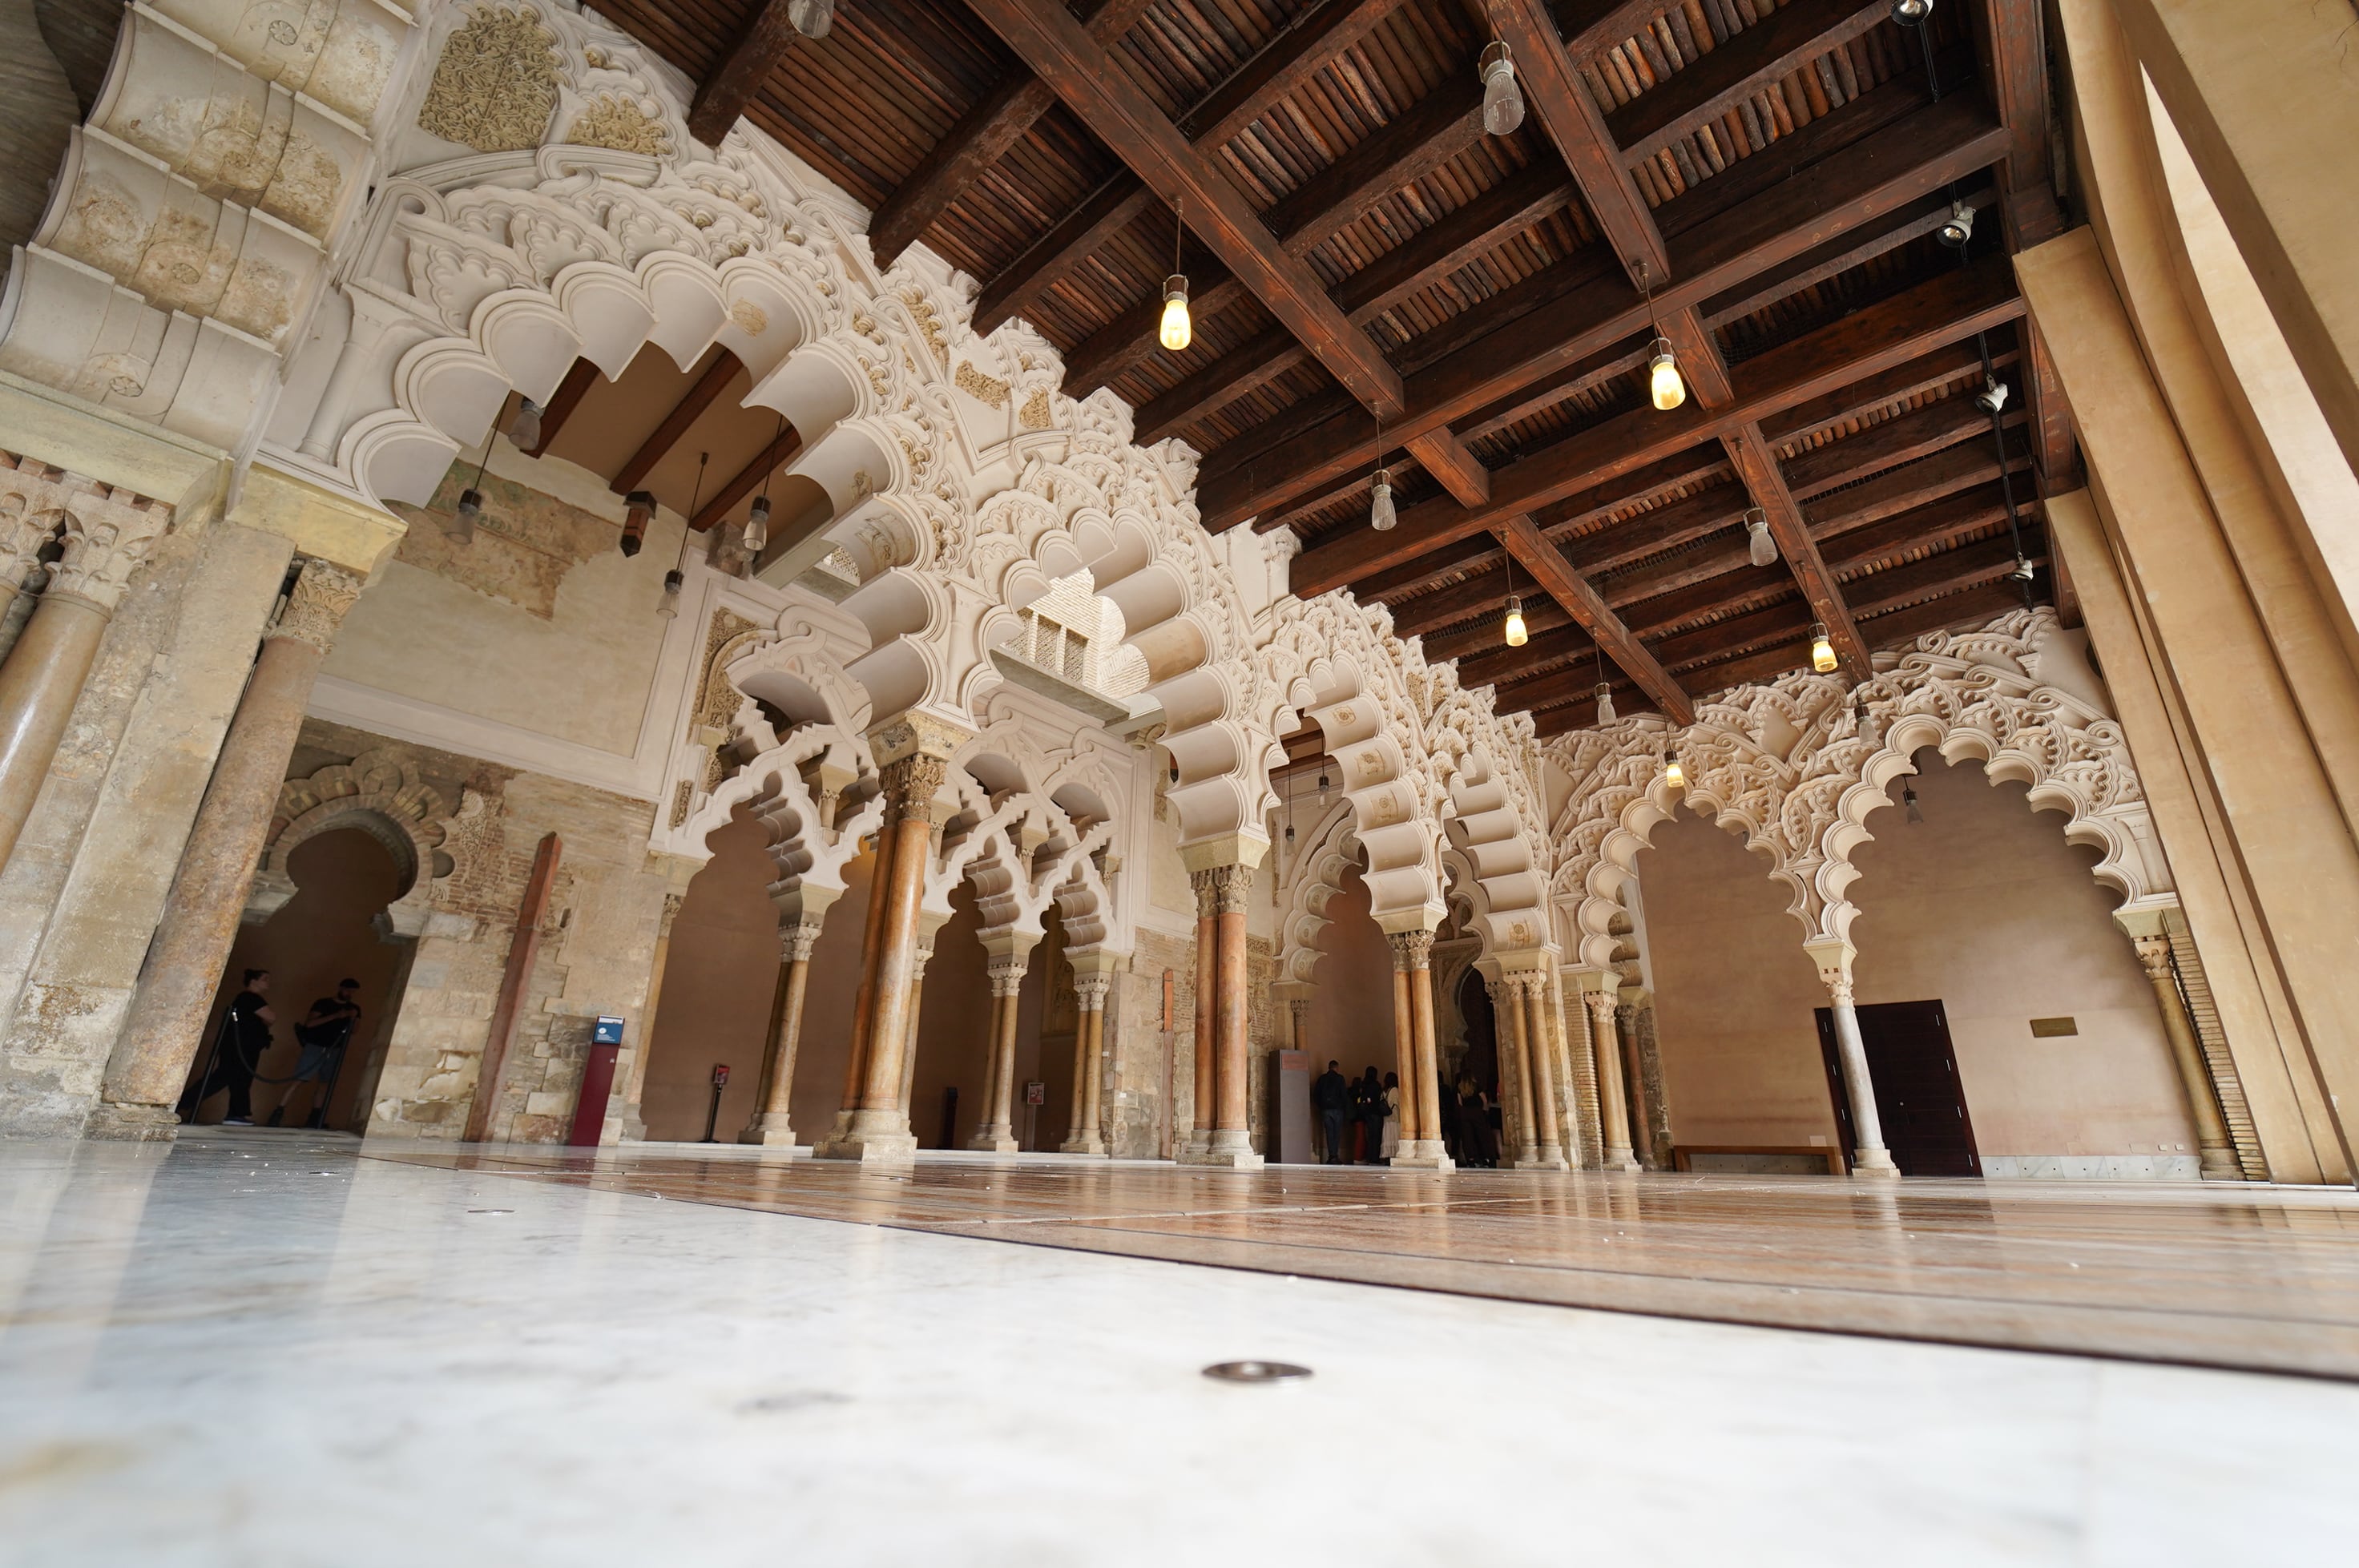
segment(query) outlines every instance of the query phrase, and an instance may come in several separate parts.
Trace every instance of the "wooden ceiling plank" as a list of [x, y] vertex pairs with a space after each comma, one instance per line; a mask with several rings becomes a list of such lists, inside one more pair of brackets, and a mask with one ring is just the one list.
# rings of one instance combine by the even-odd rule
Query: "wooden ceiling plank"
[[1484, 8], [1498, 38], [1509, 46], [1524, 95], [1580, 188], [1595, 226], [1635, 278], [1642, 266], [1654, 285], [1660, 288], [1673, 278], [1670, 257], [1654, 214], [1633, 184], [1601, 111], [1580, 76], [1545, 0], [1484, 0]]
[[1192, 140], [1212, 150], [1227, 144], [1402, 5], [1405, 0], [1326, 0], [1277, 34], [1183, 118], [1182, 127]]
[[1148, 445], [1253, 392], [1303, 363], [1309, 355], [1290, 332], [1280, 325], [1256, 335], [1234, 350], [1190, 375], [1138, 408], [1135, 419], [1135, 441]]
[[767, 476], [792, 460], [802, 448], [801, 435], [790, 422], [783, 430], [707, 501], [690, 524], [698, 532], [707, 531], [726, 517], [730, 511], [760, 485]]
[[1584, 630], [1569, 619], [1544, 629], [1534, 624], [1541, 608], [1560, 608], [1536, 604], [1526, 607], [1528, 641], [1521, 648], [1505, 647], [1501, 628], [1495, 622], [1487, 628], [1492, 647], [1480, 651], [1473, 650], [1444, 656], [1457, 659], [1461, 684], [1494, 684], [1500, 679], [1516, 675], [1549, 673], [1578, 659], [1586, 664], [1596, 646]]
[[542, 412], [539, 438], [527, 454], [536, 457], [544, 454], [579, 408], [582, 401], [603, 374], [594, 363], [585, 357], [576, 359]]
[[1085, 29], [1059, 5], [1037, 6], [1021, 0], [969, 0], [970, 5], [1053, 89], [1070, 110], [1152, 188], [1183, 208], [1188, 225], [1356, 397], [1390, 417], [1404, 408], [1402, 381], [1369, 338], [1348, 321], [1306, 264], [1270, 242], [1267, 228], [1237, 191], [1166, 119], [1149, 96]]
[[1724, 408], [1733, 397], [1728, 369], [1711, 328], [1703, 321], [1697, 308], [1690, 306], [1667, 312], [1658, 322], [1661, 334], [1670, 344], [1690, 396], [1706, 408]]
[[1838, 658], [1843, 661], [1853, 681], [1864, 680], [1869, 672], [1868, 652], [1834, 575], [1827, 566], [1807, 526], [1800, 506], [1788, 489], [1775, 455], [1757, 422], [1747, 421], [1724, 436], [1723, 442], [1746, 487], [1765, 515], [1782, 558], [1818, 621], [1824, 625]]
[[[1989, 417], [1967, 397], [1956, 395], [1871, 425], [1846, 439], [1797, 453], [1783, 464], [1789, 488], [1799, 500], [1807, 501], [1860, 477], [1905, 463], [1970, 440], [1989, 445]], [[2025, 418], [2018, 409], [2004, 418], [2008, 427], [2020, 427]]]
[[1370, 199], [1399, 191], [1458, 156], [1480, 140], [1479, 88], [1470, 78], [1454, 76], [1391, 122], [1374, 132], [1269, 208], [1264, 222], [1291, 255], [1302, 256], [1355, 220]]
[[[2004, 148], [2005, 134], [1973, 103], [1954, 96], [1904, 121], [1904, 132], [1865, 141], [1768, 191], [1701, 232], [1696, 256], [1680, 280], [1655, 295], [1658, 313], [1694, 306], [1764, 271], [1979, 169]], [[1465, 345], [1411, 379], [1403, 435], [1456, 419], [1647, 328], [1651, 318], [1637, 291], [1617, 278], [1595, 277], [1563, 299], [1552, 311], [1557, 320], [1582, 323], [1571, 332], [1483, 331], [1478, 306], [1448, 327]], [[1359, 431], [1340, 428], [1307, 430], [1302, 438], [1232, 461], [1224, 449], [1210, 455], [1199, 482], [1200, 504], [1207, 528], [1219, 532], [1301, 487], [1367, 461], [1371, 443]], [[1731, 248], [1729, 234], [1745, 235], [1742, 248]]]
[[1503, 544], [1545, 592], [1560, 604], [1622, 670], [1680, 724], [1693, 723], [1693, 709], [1685, 692], [1571, 566], [1558, 547], [1541, 536], [1529, 517], [1516, 513], [1500, 520], [1496, 531]]
[[709, 147], [718, 146], [799, 38], [788, 18], [789, 0], [763, 0], [726, 56], [699, 85], [686, 122], [690, 137]]
[[[1978, 443], [1962, 443], [1876, 475], [1863, 484], [1842, 489], [1806, 507], [1814, 536], [1823, 539], [1865, 527], [1966, 488], [1997, 479], [2000, 470], [1995, 452]], [[2028, 466], [2028, 459], [2011, 452], [2012, 466], [2019, 471]]]
[[987, 333], [1012, 317], [1024, 313], [1084, 261], [1100, 251], [1113, 236], [1158, 205], [1153, 193], [1126, 169], [1103, 183], [1082, 204], [1054, 225], [980, 291], [972, 320], [974, 332]]
[[1789, 4], [1742, 31], [1605, 117], [1606, 129], [1627, 162], [1646, 159], [1808, 63], [1865, 32], [1891, 16], [1890, 0], [1790, 0]]
[[614, 493], [625, 495], [639, 488], [647, 476], [670, 452], [688, 430], [732, 383], [743, 366], [727, 349], [715, 349], [713, 360], [657, 428], [621, 467], [609, 485]]
[[[1852, 231], [1704, 303], [1703, 312], [1706, 322], [1715, 329], [1834, 278], [1938, 229], [1950, 216], [1951, 203], [1947, 191], [1937, 191], [1900, 207], [1880, 229]], [[1995, 203], [1996, 194], [1986, 187], [1970, 200], [1984, 207]]]

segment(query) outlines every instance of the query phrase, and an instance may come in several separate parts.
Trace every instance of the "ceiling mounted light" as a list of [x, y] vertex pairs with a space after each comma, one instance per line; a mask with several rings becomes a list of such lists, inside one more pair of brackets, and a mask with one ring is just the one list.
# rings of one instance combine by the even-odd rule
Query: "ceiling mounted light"
[[1677, 365], [1674, 350], [1669, 339], [1658, 336], [1649, 346], [1649, 386], [1651, 400], [1658, 410], [1668, 411], [1680, 407], [1685, 400], [1686, 389]]
[[1508, 648], [1520, 648], [1525, 646], [1529, 638], [1519, 596], [1511, 593], [1508, 598], [1504, 626], [1504, 639]]
[[541, 435], [543, 407], [528, 397], [520, 397], [516, 410], [511, 417], [505, 432], [511, 442], [521, 451], [530, 453], [538, 447]]
[[[666, 574], [657, 610], [658, 615], [665, 618], [674, 618], [679, 611], [684, 582], [684, 570], [689, 539], [694, 530], [691, 527], [684, 527], [674, 567]], [[710, 452], [701, 452], [698, 471], [692, 490], [690, 506], [685, 517], [691, 520], [696, 517], [701, 504], [701, 484], [709, 460]]]
[[1595, 722], [1600, 727], [1615, 724], [1618, 716], [1614, 703], [1611, 684], [1602, 680], [1595, 688], [1596, 714]]
[[1822, 623], [1815, 623], [1812, 627], [1810, 655], [1813, 669], [1821, 674], [1830, 673], [1837, 669], [1839, 661], [1831, 641], [1827, 626]]
[[2036, 571], [2034, 565], [2025, 556], [2017, 555], [2014, 568], [2008, 575], [2012, 580], [2027, 583], [2033, 580]]
[[[742, 546], [750, 556], [757, 556], [767, 547], [772, 509], [767, 491], [771, 473], [766, 468], [761, 491], [749, 509], [749, 517], [742, 537]], [[782, 441], [785, 421], [781, 413], [770, 451], [775, 452]]]
[[1181, 247], [1184, 226], [1180, 205], [1175, 202], [1174, 272], [1164, 282], [1164, 303], [1158, 328], [1158, 340], [1164, 349], [1176, 354], [1189, 348], [1192, 334], [1189, 303], [1189, 282], [1181, 268]]
[[1503, 40], [1494, 40], [1483, 52], [1478, 60], [1478, 75], [1483, 86], [1482, 114], [1484, 129], [1489, 135], [1502, 136], [1512, 134], [1522, 123], [1526, 111], [1525, 100], [1517, 83], [1510, 47]]
[[647, 527], [653, 517], [657, 504], [652, 493], [643, 490], [635, 490], [626, 496], [626, 514], [619, 546], [622, 554], [627, 558], [636, 556], [642, 549]]
[[2003, 409], [2010, 393], [2008, 385], [1995, 378], [1986, 378], [1984, 387], [1973, 397], [1974, 404], [1989, 415], [1997, 416]]
[[1330, 778], [1323, 765], [1318, 781], [1318, 789], [1322, 805], [1327, 801], [1332, 788]]
[[788, 0], [788, 12], [789, 22], [799, 35], [813, 40], [824, 39], [831, 32], [836, 0]]
[[1933, 8], [1934, 0], [1894, 0], [1891, 14], [1894, 20], [1901, 25], [1913, 26], [1920, 24], [1929, 17]]
[[1768, 567], [1776, 564], [1779, 559], [1777, 544], [1769, 530], [1766, 513], [1756, 506], [1746, 513], [1744, 520], [1749, 538], [1749, 561], [1754, 567]]
[[1918, 796], [1911, 785], [1905, 785], [1902, 795], [1905, 821], [1909, 825], [1921, 825], [1925, 820], [1919, 808]]
[[1949, 215], [1936, 233], [1940, 244], [1953, 249], [1963, 249], [1972, 238], [1975, 211], [1970, 204], [1959, 200], [1952, 202]]

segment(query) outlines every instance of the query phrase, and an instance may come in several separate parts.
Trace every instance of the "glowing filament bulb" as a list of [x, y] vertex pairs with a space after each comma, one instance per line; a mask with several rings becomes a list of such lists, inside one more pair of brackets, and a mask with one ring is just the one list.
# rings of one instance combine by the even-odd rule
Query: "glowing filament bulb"
[[1519, 595], [1509, 595], [1504, 627], [1505, 644], [1512, 648], [1525, 646], [1528, 639], [1526, 622], [1521, 607]]
[[1188, 282], [1183, 275], [1176, 274], [1166, 279], [1165, 300], [1158, 331], [1159, 343], [1165, 350], [1176, 353], [1185, 351], [1191, 340], [1191, 325], [1188, 299]]
[[1812, 667], [1819, 673], [1831, 673], [1837, 669], [1839, 661], [1832, 644], [1826, 626], [1822, 624], [1814, 624], [1812, 630], [1811, 655]]
[[1686, 389], [1677, 366], [1672, 347], [1667, 339], [1658, 337], [1654, 342], [1650, 354], [1650, 390], [1652, 401], [1656, 409], [1667, 411], [1678, 408], [1685, 401]]
[[1668, 758], [1664, 778], [1666, 785], [1673, 789], [1684, 789], [1686, 782], [1683, 768], [1680, 758], [1675, 754]]

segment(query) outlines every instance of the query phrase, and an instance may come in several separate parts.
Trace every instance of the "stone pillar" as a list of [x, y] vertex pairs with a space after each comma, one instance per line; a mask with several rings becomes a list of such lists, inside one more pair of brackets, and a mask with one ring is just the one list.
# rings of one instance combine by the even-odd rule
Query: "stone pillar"
[[1545, 1013], [1546, 978], [1542, 973], [1521, 972], [1511, 976], [1518, 1018], [1530, 1066], [1531, 1116], [1538, 1139], [1529, 1156], [1518, 1163], [1525, 1168], [1567, 1170], [1556, 1084], [1557, 1074]]
[[1248, 1073], [1250, 1010], [1245, 905], [1260, 856], [1266, 852], [1266, 841], [1238, 835], [1181, 847], [1199, 897], [1198, 1082], [1196, 1119], [1205, 1137], [1201, 1146], [1193, 1139], [1180, 1157], [1182, 1162], [1246, 1170], [1261, 1168], [1263, 1158], [1252, 1150]]
[[1387, 937], [1393, 958], [1393, 1009], [1397, 1076], [1402, 1088], [1398, 1111], [1400, 1145], [1404, 1149], [1419, 1136], [1416, 1085], [1417, 1055], [1415, 1018], [1409, 970], [1411, 955], [1408, 938], [1425, 933], [1389, 933]]
[[1644, 988], [1624, 988], [1615, 1015], [1626, 1061], [1630, 1065], [1630, 1083], [1642, 1108], [1636, 1115], [1644, 1139], [1636, 1149], [1642, 1165], [1652, 1171], [1670, 1168], [1672, 1141], [1659, 1058], [1653, 1035], [1651, 1001]]
[[1494, 1007], [1495, 1029], [1500, 1055], [1512, 1071], [1502, 1074], [1502, 1138], [1514, 1140], [1514, 1158], [1506, 1162], [1519, 1167], [1537, 1155], [1538, 1140], [1526, 1018], [1516, 975], [1506, 973], [1488, 985]]
[[62, 555], [50, 570], [49, 584], [0, 670], [0, 866], [5, 866], [33, 810], [127, 582], [171, 520], [171, 508], [120, 491], [94, 488], [69, 494], [62, 517]]
[[38, 599], [27, 584], [41, 571], [38, 555], [56, 534], [65, 514], [48, 502], [52, 502], [63, 474], [35, 459], [0, 452], [0, 660], [11, 649]]
[[[2149, 934], [2132, 930], [2132, 942], [2154, 993], [2166, 1036], [2197, 1135], [2201, 1179], [2209, 1181], [2241, 1181], [2245, 1178], [2216, 1098], [2216, 1092], [2180, 992], [2168, 934], [2162, 931], [2158, 915]], [[2130, 930], [2133, 924], [2117, 912], [2115, 919]]]
[[611, 1114], [601, 1141], [645, 1141], [646, 1130], [641, 1106], [674, 925], [684, 902], [687, 884], [701, 866], [683, 857], [669, 857], [674, 886], [665, 895], [650, 964], [647, 985], [640, 1015], [639, 1040], [635, 1043], [625, 1081], [616, 1088], [614, 1101], [620, 1113]]
[[892, 850], [896, 841], [888, 813], [888, 821], [880, 826], [864, 919], [860, 975], [856, 985], [841, 1105], [829, 1134], [819, 1143], [818, 1151], [823, 1153], [850, 1138], [853, 1119], [866, 1079], [876, 972], [880, 957], [886, 911], [892, 896]]
[[1194, 1072], [1192, 1085], [1192, 1128], [1181, 1158], [1207, 1156], [1216, 1116], [1215, 1052], [1217, 1010], [1218, 901], [1212, 870], [1192, 870], [1190, 878], [1198, 902], [1196, 971], [1193, 1014]]
[[985, 1107], [978, 1130], [968, 1146], [976, 1150], [1010, 1154], [1018, 1152], [1020, 1145], [1013, 1133], [1013, 1079], [1021, 985], [1027, 968], [1030, 942], [1019, 948], [990, 956], [987, 966], [994, 998], [990, 1027], [992, 1053], [987, 1079]]
[[177, 1127], [175, 1105], [204, 1032], [212, 1002], [230, 954], [311, 688], [337, 628], [364, 587], [360, 576], [315, 558], [306, 561], [278, 622], [268, 632], [226, 736], [186, 845], [163, 919], [156, 931], [125, 1026], [114, 1051], [88, 1135], [95, 1138], [169, 1138]]
[[[739, 1143], [789, 1149], [799, 1147], [790, 1118], [793, 1082], [808, 984], [809, 964], [821, 928], [822, 919], [806, 916], [780, 925], [782, 955], [755, 1115], [738, 1136]], [[663, 943], [669, 944], [669, 907]]]
[[862, 1082], [844, 1135], [821, 1147], [821, 1157], [906, 1167], [917, 1148], [901, 1099], [905, 1053], [915, 1046], [908, 1037], [910, 1004], [922, 917], [921, 901], [931, 842], [933, 801], [946, 779], [950, 756], [966, 736], [930, 718], [910, 713], [872, 733], [872, 746], [880, 762], [886, 805], [883, 828], [879, 888], [882, 894]]
[[921, 929], [915, 953], [908, 993], [907, 1016], [904, 1027], [905, 1048], [902, 1053], [902, 1075], [897, 1098], [906, 1117], [913, 1112], [912, 1099], [918, 1055], [924, 972], [932, 955], [935, 937], [941, 923], [949, 918], [926, 912], [921, 915]]
[[1108, 1152], [1102, 1127], [1103, 1008], [1113, 976], [1103, 972], [1084, 972], [1076, 975], [1075, 985], [1078, 1011], [1075, 1044], [1073, 1109], [1068, 1138], [1060, 1148], [1062, 1153], [1102, 1156]]
[[1856, 950], [1844, 938], [1810, 938], [1804, 945], [1830, 992], [1839, 1060], [1851, 1105], [1856, 1148], [1853, 1155], [1853, 1175], [1859, 1178], [1891, 1179], [1900, 1175], [1882, 1138], [1878, 1109], [1854, 1008], [1852, 967]]
[[[1396, 1167], [1447, 1171], [1454, 1169], [1442, 1132], [1430, 955], [1433, 933], [1422, 931], [1392, 935], [1397, 965], [1406, 961], [1405, 975], [1408, 996], [1412, 1049], [1402, 1085], [1403, 1123], [1400, 1145], [1391, 1163]], [[1416, 1137], [1412, 1140], [1408, 1109], [1413, 1103], [1417, 1108]]]
[[1609, 1171], [1634, 1171], [1641, 1168], [1630, 1147], [1630, 1125], [1615, 1012], [1618, 1005], [1618, 979], [1611, 971], [1592, 971], [1575, 977], [1588, 1013], [1599, 1093], [1599, 1113], [1603, 1148], [1603, 1168]]
[[1577, 1008], [1569, 1021], [1564, 985], [1564, 967], [1560, 962], [1551, 966], [1549, 978], [1550, 1022], [1566, 1077], [1566, 1097], [1571, 1124], [1567, 1130], [1567, 1157], [1576, 1169], [1598, 1169], [1603, 1167], [1603, 1145], [1593, 1053], [1572, 1036], [1584, 1033]]

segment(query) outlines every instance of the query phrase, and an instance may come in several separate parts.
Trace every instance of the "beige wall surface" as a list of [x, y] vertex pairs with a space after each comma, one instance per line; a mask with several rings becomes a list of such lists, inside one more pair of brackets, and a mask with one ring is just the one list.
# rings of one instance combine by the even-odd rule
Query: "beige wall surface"
[[1305, 1047], [1314, 1053], [1314, 1076], [1332, 1059], [1341, 1061], [1343, 1073], [1355, 1080], [1370, 1065], [1380, 1074], [1397, 1070], [1393, 1012], [1393, 967], [1389, 944], [1369, 912], [1369, 897], [1358, 871], [1350, 870], [1327, 907], [1328, 924], [1319, 938], [1322, 954], [1312, 972], [1316, 985], [1307, 1011]]
[[711, 1102], [710, 1073], [715, 1062], [731, 1066], [715, 1137], [731, 1142], [753, 1116], [779, 949], [776, 909], [766, 891], [769, 873], [762, 825], [749, 819], [732, 823], [711, 836], [713, 857], [692, 879], [675, 920], [642, 1094], [641, 1111], [649, 1141], [686, 1141], [701, 1138]]
[[[1925, 822], [1907, 826], [1896, 807], [1871, 819], [1877, 839], [1856, 853], [1856, 998], [1861, 1004], [1939, 999], [1944, 1003], [1980, 1152], [1985, 1156], [2180, 1153], [2194, 1143], [2147, 983], [2129, 945], [2108, 917], [2115, 898], [2088, 876], [2093, 855], [2064, 842], [2061, 816], [2032, 811], [2022, 785], [1991, 785], [1979, 764], [1951, 766], [1926, 750], [1914, 780]], [[1802, 1145], [1835, 1135], [1813, 1012], [1828, 999], [1801, 950], [1802, 928], [1786, 910], [1786, 895], [1739, 840], [1683, 810], [1639, 856], [1663, 1069], [1676, 1140], [1681, 1144]], [[2077, 1036], [2033, 1040], [2030, 1018], [2072, 1017]]]

